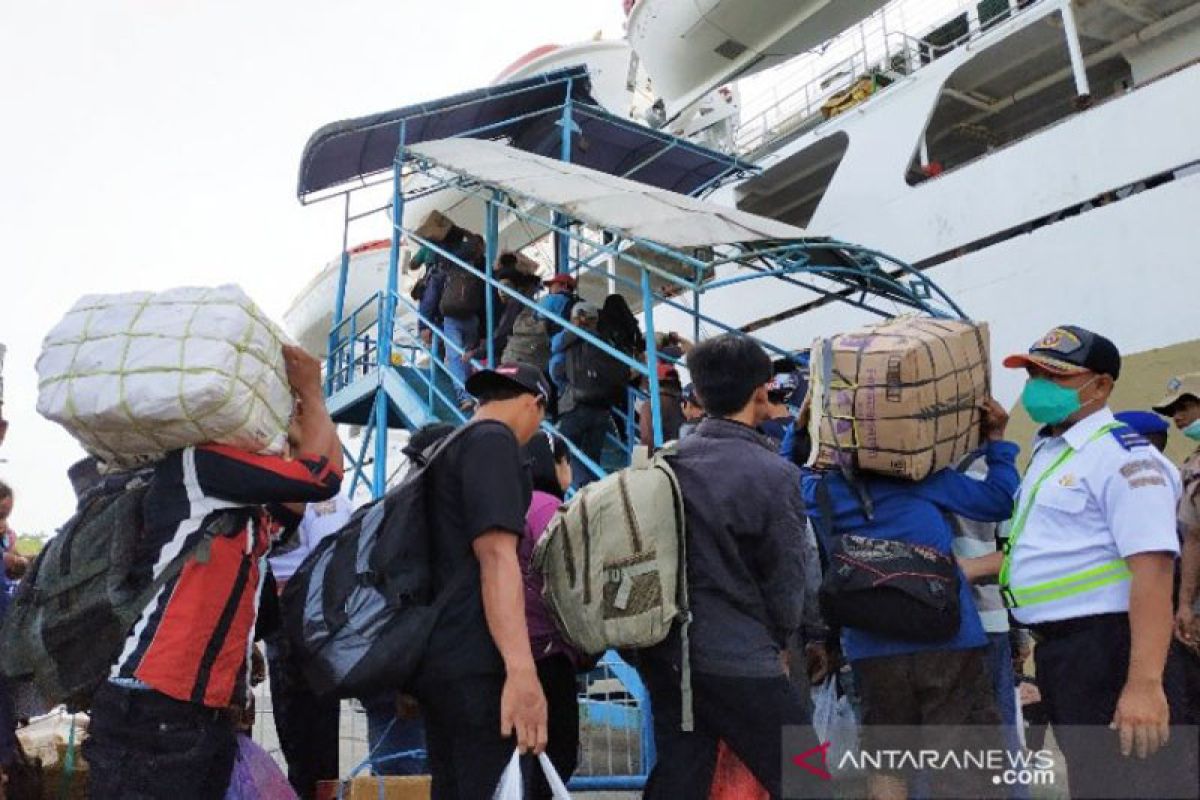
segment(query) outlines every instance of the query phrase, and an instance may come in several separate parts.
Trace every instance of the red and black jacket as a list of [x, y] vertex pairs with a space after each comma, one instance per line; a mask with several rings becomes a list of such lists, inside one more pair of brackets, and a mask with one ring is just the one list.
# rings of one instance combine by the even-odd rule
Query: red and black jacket
[[135, 679], [172, 698], [222, 708], [235, 701], [253, 634], [260, 586], [262, 562], [273, 540], [299, 523], [300, 518], [281, 504], [315, 502], [330, 498], [339, 491], [342, 475], [323, 458], [303, 456], [293, 460], [250, 453], [217, 444], [176, 450], [157, 466], [144, 506], [144, 535], [136, 563], [144, 565], [146, 582], [155, 578], [181, 551], [196, 550], [179, 574], [161, 589], [132, 628], [113, 672], [113, 677]]

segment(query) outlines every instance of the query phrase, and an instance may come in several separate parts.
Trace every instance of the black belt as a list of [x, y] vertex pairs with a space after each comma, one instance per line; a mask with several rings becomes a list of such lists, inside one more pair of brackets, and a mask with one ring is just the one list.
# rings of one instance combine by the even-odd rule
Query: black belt
[[152, 689], [130, 687], [106, 681], [97, 691], [98, 695], [105, 694], [127, 714], [132, 711], [160, 718], [166, 721], [196, 719], [211, 721], [220, 721], [227, 718], [226, 709], [210, 707], [196, 703], [181, 701]]
[[1027, 626], [1037, 642], [1064, 638], [1093, 629], [1099, 625], [1110, 623], [1117, 620], [1122, 620], [1127, 622], [1128, 616], [1127, 612], [1113, 612], [1056, 621], [1032, 624]]

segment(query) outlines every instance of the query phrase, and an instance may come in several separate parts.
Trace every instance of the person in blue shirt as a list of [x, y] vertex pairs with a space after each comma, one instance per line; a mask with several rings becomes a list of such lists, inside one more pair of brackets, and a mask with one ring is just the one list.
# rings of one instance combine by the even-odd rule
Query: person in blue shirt
[[[540, 307], [564, 319], [570, 319], [571, 313], [574, 306], [580, 299], [576, 291], [576, 281], [574, 277], [565, 273], [559, 273], [543, 283], [548, 293], [539, 300]], [[560, 332], [561, 327], [555, 320], [548, 320], [548, 332], [552, 338]]]
[[[836, 537], [845, 533], [932, 547], [949, 556], [952, 552], [953, 531], [945, 515], [954, 514], [983, 522], [999, 522], [1009, 518], [1020, 478], [1014, 462], [1020, 448], [1002, 439], [1009, 416], [999, 404], [990, 399], [983, 408], [984, 457], [989, 471], [983, 481], [948, 468], [917, 482], [860, 473], [855, 479], [859, 486], [855, 488], [840, 472], [807, 470], [802, 479], [803, 498], [827, 553]], [[954, 638], [938, 642], [911, 641], [852, 628], [842, 628], [842, 650], [852, 666], [862, 700], [863, 749], [908, 749], [912, 742], [885, 742], [886, 734], [871, 733], [875, 726], [930, 726], [925, 742], [956, 725], [998, 725], [1000, 721], [985, 657], [986, 638], [968, 581], [959, 573], [960, 628]], [[905, 796], [904, 772], [871, 775], [871, 797]], [[859, 490], [867, 492], [873, 504], [873, 515], [867, 519]], [[970, 776], [940, 773], [932, 778], [966, 779]]]

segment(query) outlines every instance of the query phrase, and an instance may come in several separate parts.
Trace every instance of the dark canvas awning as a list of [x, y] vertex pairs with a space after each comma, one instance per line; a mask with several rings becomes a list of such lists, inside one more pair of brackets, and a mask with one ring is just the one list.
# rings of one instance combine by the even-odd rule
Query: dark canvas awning
[[732, 176], [753, 171], [752, 167], [732, 157], [615, 116], [602, 109], [590, 95], [590, 80], [586, 67], [576, 66], [374, 115], [327, 124], [312, 135], [302, 156], [297, 193], [302, 202], [314, 195], [391, 170], [403, 129], [405, 145], [458, 136], [489, 139], [506, 138], [514, 147], [550, 157], [559, 157], [561, 145], [561, 113], [569, 92], [572, 105], [573, 132], [571, 158], [574, 163], [687, 195]]

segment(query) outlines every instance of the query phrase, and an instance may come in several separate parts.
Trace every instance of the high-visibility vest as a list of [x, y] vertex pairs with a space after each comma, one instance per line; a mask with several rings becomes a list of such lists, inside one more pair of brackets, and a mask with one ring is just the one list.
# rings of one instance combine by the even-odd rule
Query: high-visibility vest
[[[1081, 594], [1114, 583], [1130, 580], [1132, 575], [1124, 558], [1117, 558], [1100, 565], [1073, 572], [1054, 579], [1026, 586], [1015, 587], [1010, 584], [1011, 554], [1019, 539], [1040, 489], [1047, 479], [1062, 468], [1078, 451], [1068, 446], [1034, 483], [1027, 497], [1021, 497], [1014, 509], [1014, 523], [1003, 549], [1004, 557], [998, 579], [1005, 604], [1009, 608], [1034, 605]], [[1122, 427], [1121, 423], [1113, 423], [1103, 427], [1090, 437], [1086, 444], [1090, 444], [1117, 428]]]

